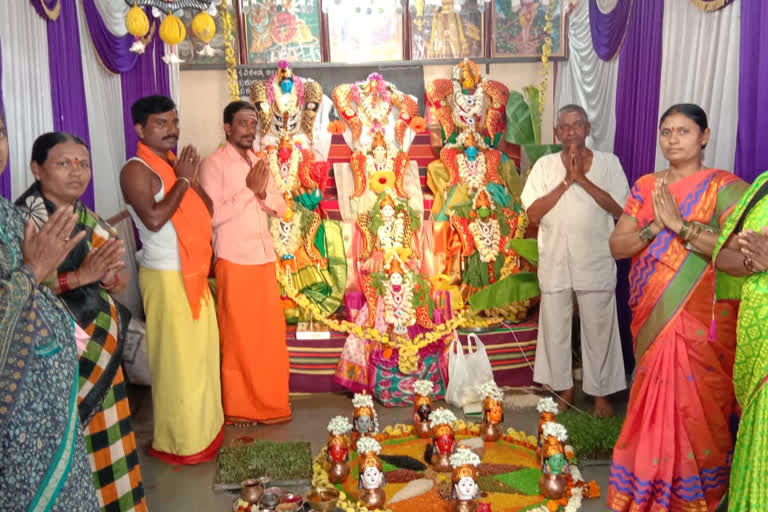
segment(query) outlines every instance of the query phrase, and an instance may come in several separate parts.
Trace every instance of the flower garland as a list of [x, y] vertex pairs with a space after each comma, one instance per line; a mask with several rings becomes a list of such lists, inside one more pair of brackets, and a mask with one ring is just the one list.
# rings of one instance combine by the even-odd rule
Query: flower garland
[[372, 396], [365, 393], [354, 393], [352, 401], [353, 408], [367, 407], [372, 408], [374, 407], [374, 404]]
[[327, 429], [329, 432], [335, 436], [343, 435], [349, 433], [352, 429], [352, 425], [347, 417], [343, 416], [334, 416], [329, 422]]
[[537, 410], [539, 413], [548, 412], [546, 413], [557, 414], [558, 412], [558, 406], [554, 399], [550, 397], [545, 397], [540, 400], [537, 405]]
[[475, 90], [472, 94], [468, 95], [464, 93], [459, 83], [454, 81], [453, 85], [452, 102], [465, 116], [478, 117], [482, 115], [485, 104], [485, 92], [482, 83], [478, 84]]
[[285, 175], [283, 173], [285, 163], [281, 164], [278, 160], [278, 149], [276, 148], [268, 152], [268, 161], [270, 170], [278, 189], [284, 196], [291, 194], [297, 179], [299, 165], [302, 159], [302, 154], [300, 150], [297, 150], [296, 146], [292, 146], [291, 151], [291, 155], [287, 164], [288, 169]]
[[475, 161], [471, 163], [464, 153], [461, 153], [456, 156], [456, 161], [461, 180], [466, 186], [472, 190], [476, 190], [482, 188], [486, 177], [486, 161], [484, 153], [478, 153]]
[[223, 29], [223, 35], [226, 47], [225, 54], [229, 84], [230, 99], [233, 101], [239, 100], [241, 96], [237, 77], [236, 64], [237, 66], [234, 47], [234, 39], [233, 35], [234, 27], [231, 16], [227, 7], [227, 0], [222, 0], [220, 7]]
[[476, 248], [480, 254], [481, 261], [485, 263], [489, 263], [496, 260], [499, 250], [499, 245], [501, 236], [498, 221], [494, 217], [485, 222], [479, 219], [477, 219], [469, 223], [469, 229], [474, 239]]
[[400, 286], [400, 292], [395, 292], [392, 288], [392, 284], [390, 279], [387, 292], [385, 296], [385, 321], [389, 324], [397, 326], [406, 327], [413, 325], [416, 319], [413, 309], [412, 301], [413, 295], [413, 280], [408, 271], [403, 274], [403, 280]]
[[[294, 212], [294, 217], [288, 221], [281, 219], [271, 219], [269, 228], [274, 242], [276, 252], [281, 259], [286, 256], [294, 255], [300, 244], [301, 240], [301, 227], [298, 212]], [[290, 224], [289, 230], [285, 232], [283, 225]]]
[[430, 425], [433, 428], [438, 425], [444, 424], [453, 426], [457, 419], [453, 412], [449, 409], [445, 409], [441, 407], [441, 408], [432, 411], [429, 417]]
[[502, 402], [504, 398], [503, 392], [501, 390], [493, 380], [489, 380], [480, 385], [479, 389], [480, 393], [483, 398], [490, 398], [495, 401]]
[[564, 443], [567, 439], [567, 430], [562, 424], [554, 422], [546, 422], [542, 428], [542, 436], [547, 437], [552, 436], [562, 443]]
[[543, 116], [547, 85], [548, 85], [549, 63], [549, 58], [552, 53], [552, 37], [553, 23], [556, 1], [550, 0], [545, 16], [545, 24], [544, 28], [545, 38], [542, 48], [542, 52], [541, 61], [542, 65], [541, 73], [542, 77], [538, 87], [539, 91], [539, 117]]
[[378, 172], [394, 172], [394, 158], [390, 156], [391, 152], [388, 148], [386, 160], [383, 168], [379, 168], [375, 162], [374, 157], [369, 155], [366, 159], [365, 169], [365, 173], [367, 177], [369, 177]]
[[481, 462], [480, 457], [475, 453], [469, 449], [464, 447], [459, 447], [450, 457], [450, 464], [455, 468], [469, 465], [477, 467]]
[[379, 246], [383, 249], [394, 249], [404, 247], [405, 222], [402, 213], [396, 215], [394, 218], [378, 227], [376, 235], [379, 242]]
[[413, 389], [415, 394], [423, 396], [429, 396], [433, 393], [434, 389], [434, 385], [432, 381], [424, 380], [417, 380], [413, 385]]
[[362, 454], [373, 453], [378, 455], [380, 453], [381, 449], [380, 443], [373, 437], [362, 437], [357, 440], [356, 447], [358, 453]]

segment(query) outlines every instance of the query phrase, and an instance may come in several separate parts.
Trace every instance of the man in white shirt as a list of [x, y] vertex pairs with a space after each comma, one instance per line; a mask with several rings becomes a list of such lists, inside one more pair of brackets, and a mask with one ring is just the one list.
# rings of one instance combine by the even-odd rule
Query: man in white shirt
[[614, 415], [613, 408], [606, 396], [626, 388], [626, 384], [616, 308], [616, 265], [610, 253], [608, 240], [629, 193], [628, 183], [618, 158], [612, 154], [589, 150], [584, 144], [591, 128], [586, 113], [578, 105], [567, 105], [557, 112], [556, 135], [563, 145], [562, 152], [541, 157], [533, 167], [525, 184], [521, 199], [531, 222], [539, 225], [538, 236], [539, 263], [538, 277], [542, 293], [539, 322], [539, 334], [533, 380], [550, 387], [560, 395], [562, 410], [573, 402], [574, 394], [571, 363], [571, 333], [574, 294], [578, 302], [581, 328], [584, 392], [595, 397], [594, 414], [599, 417]]

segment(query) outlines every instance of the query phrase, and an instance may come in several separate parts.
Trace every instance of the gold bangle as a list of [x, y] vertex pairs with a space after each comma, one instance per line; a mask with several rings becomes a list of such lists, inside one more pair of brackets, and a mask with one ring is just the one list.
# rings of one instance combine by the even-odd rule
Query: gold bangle
[[648, 243], [655, 237], [651, 230], [651, 225], [650, 223], [641, 228], [637, 233], [639, 237], [643, 242]]
[[689, 240], [688, 235], [689, 237], [689, 233], [690, 223], [687, 221], [683, 220], [681, 226], [680, 230], [678, 234], [684, 241], [688, 242]]
[[190, 180], [188, 178], [184, 177], [178, 177], [177, 180], [186, 182], [188, 186], [188, 188], [192, 188], [192, 184]]

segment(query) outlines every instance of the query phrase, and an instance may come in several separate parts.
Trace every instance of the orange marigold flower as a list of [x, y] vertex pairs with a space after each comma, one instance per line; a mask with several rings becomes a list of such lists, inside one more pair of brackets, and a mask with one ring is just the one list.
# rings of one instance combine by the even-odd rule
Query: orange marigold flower
[[419, 116], [415, 116], [410, 120], [409, 126], [413, 131], [417, 133], [423, 133], [426, 129], [426, 121], [423, 117]]
[[330, 122], [327, 128], [328, 132], [332, 134], [343, 134], [346, 129], [346, 126], [344, 122], [340, 120], [335, 120]]

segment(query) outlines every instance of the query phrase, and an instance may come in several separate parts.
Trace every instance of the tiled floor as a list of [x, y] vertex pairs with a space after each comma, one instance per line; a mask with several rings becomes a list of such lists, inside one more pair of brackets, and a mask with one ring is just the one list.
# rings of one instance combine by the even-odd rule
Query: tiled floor
[[[179, 511], [200, 512], [226, 512], [230, 510], [235, 494], [215, 493], [212, 488], [215, 472], [215, 462], [192, 466], [172, 466], [148, 456], [146, 450], [150, 443], [152, 434], [152, 420], [151, 395], [147, 387], [130, 387], [129, 394], [131, 399], [134, 428], [137, 434], [145, 489], [151, 512]], [[296, 397], [292, 400], [294, 419], [288, 424], [269, 426], [260, 426], [250, 429], [235, 429], [227, 426], [225, 433], [225, 444], [242, 435], [276, 441], [307, 440], [311, 442], [313, 453], [318, 453], [327, 439], [326, 425], [329, 418], [339, 414], [351, 414], [351, 402], [348, 396], [341, 394], [318, 394], [308, 396]], [[535, 431], [539, 415], [533, 407], [525, 409], [505, 411], [505, 425], [530, 433]], [[607, 487], [608, 473], [607, 461], [582, 461], [582, 471], [585, 479], [596, 479], [604, 491]], [[377, 409], [381, 425], [409, 422], [411, 410], [407, 408], [386, 408], [379, 405]], [[584, 501], [583, 512], [593, 512], [606, 510], [603, 500]], [[584, 409], [590, 406], [581, 396], [576, 403]]]

